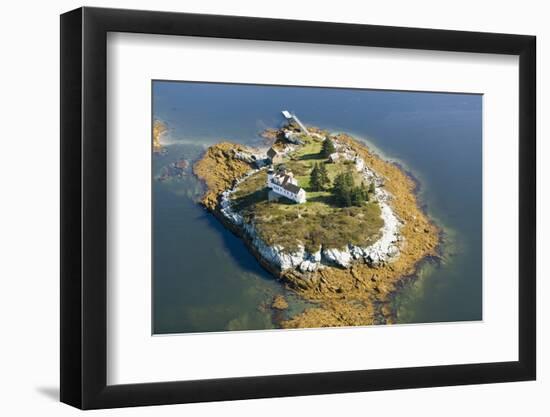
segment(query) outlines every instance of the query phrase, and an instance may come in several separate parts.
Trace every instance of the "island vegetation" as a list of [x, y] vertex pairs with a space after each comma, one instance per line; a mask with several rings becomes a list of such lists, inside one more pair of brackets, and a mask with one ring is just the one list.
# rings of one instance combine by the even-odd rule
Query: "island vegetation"
[[[345, 162], [327, 163], [321, 139], [314, 137], [302, 137], [304, 145], [289, 153], [283, 165], [293, 173], [299, 184], [307, 193], [307, 203], [297, 204], [289, 200], [269, 201], [266, 185], [267, 175], [265, 170], [260, 170], [240, 183], [232, 195], [235, 211], [241, 214], [247, 222], [253, 222], [260, 237], [269, 245], [277, 245], [289, 251], [296, 251], [299, 245], [304, 245], [308, 252], [317, 252], [320, 247], [339, 248], [349, 243], [360, 246], [367, 246], [375, 241], [383, 222], [380, 216], [380, 209], [376, 200], [370, 201], [362, 193], [367, 191], [367, 185], [353, 187], [354, 181], [363, 181], [353, 164]], [[358, 190], [361, 197], [353, 198], [353, 204], [346, 204], [345, 199]], [[340, 185], [341, 178], [346, 180]], [[334, 187], [329, 186], [334, 182]]]

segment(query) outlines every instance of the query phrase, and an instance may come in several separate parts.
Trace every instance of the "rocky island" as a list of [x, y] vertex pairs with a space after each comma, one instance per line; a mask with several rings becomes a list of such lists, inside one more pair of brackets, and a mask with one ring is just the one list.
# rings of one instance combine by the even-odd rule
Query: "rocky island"
[[160, 154], [164, 152], [164, 148], [161, 142], [161, 137], [168, 131], [164, 123], [156, 119], [153, 124], [152, 135], [152, 149], [154, 154]]
[[[289, 288], [313, 306], [281, 322], [281, 327], [290, 328], [367, 325], [393, 322], [394, 316], [390, 303], [392, 294], [398, 289], [400, 281], [414, 274], [421, 260], [436, 256], [440, 238], [439, 229], [420, 208], [415, 193], [416, 183], [400, 166], [382, 158], [362, 143], [347, 134], [331, 134], [316, 127], [306, 126], [294, 115], [284, 111], [287, 123], [282, 129], [270, 129], [262, 135], [273, 140], [270, 149], [256, 149], [225, 141], [211, 146], [194, 166], [192, 172], [206, 184], [206, 191], [200, 202], [230, 230], [241, 237], [262, 266], [278, 278]], [[275, 309], [285, 305], [287, 301], [278, 299]]]

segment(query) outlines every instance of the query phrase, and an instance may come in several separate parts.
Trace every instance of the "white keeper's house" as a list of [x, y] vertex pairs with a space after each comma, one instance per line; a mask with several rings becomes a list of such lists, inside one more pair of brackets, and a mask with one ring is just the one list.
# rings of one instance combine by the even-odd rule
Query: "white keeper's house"
[[268, 169], [267, 187], [280, 196], [283, 196], [300, 204], [306, 202], [306, 193], [304, 189], [298, 186], [298, 181], [293, 176], [292, 172], [280, 167], [276, 172], [272, 169]]

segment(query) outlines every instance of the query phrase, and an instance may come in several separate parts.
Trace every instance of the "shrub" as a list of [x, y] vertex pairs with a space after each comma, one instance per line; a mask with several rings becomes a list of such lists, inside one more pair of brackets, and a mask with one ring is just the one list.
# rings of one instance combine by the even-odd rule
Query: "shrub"
[[333, 141], [327, 136], [322, 145], [322, 155], [327, 158], [331, 154], [335, 152], [335, 147]]
[[327, 169], [325, 163], [321, 163], [319, 169], [319, 181], [322, 189], [328, 188], [330, 185], [330, 180], [329, 178]]
[[332, 192], [337, 203], [342, 207], [360, 206], [369, 201], [368, 191], [364, 184], [356, 187], [353, 176], [351, 172], [345, 172], [337, 175], [334, 181], [334, 186]]
[[310, 176], [310, 186], [313, 191], [319, 191], [322, 189], [320, 173], [319, 164], [315, 163], [311, 171]]

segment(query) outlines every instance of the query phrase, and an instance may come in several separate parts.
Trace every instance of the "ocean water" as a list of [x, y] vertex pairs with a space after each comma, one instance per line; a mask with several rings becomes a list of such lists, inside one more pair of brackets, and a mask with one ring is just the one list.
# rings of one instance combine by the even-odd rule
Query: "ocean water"
[[[286, 109], [296, 113], [304, 123], [337, 132], [347, 132], [373, 147], [383, 156], [400, 163], [419, 181], [419, 200], [427, 212], [445, 232], [441, 263], [425, 262], [416, 276], [405, 281], [393, 301], [398, 323], [421, 323], [482, 320], [482, 95], [244, 85], [154, 81], [153, 86], [153, 118], [161, 120], [170, 128], [165, 137], [167, 154], [153, 157], [153, 175], [159, 175], [164, 167], [182, 158], [194, 163], [209, 145], [225, 140], [259, 146], [264, 142], [258, 135], [264, 128], [280, 126], [285, 122], [280, 110]], [[260, 266], [241, 241], [198, 204], [204, 186], [189, 171], [182, 179], [153, 182], [153, 330], [155, 334], [242, 330], [256, 330], [276, 328], [279, 321], [306, 308], [308, 304], [294, 296]], [[277, 293], [289, 298], [291, 307], [288, 312], [274, 313], [266, 306]]]

